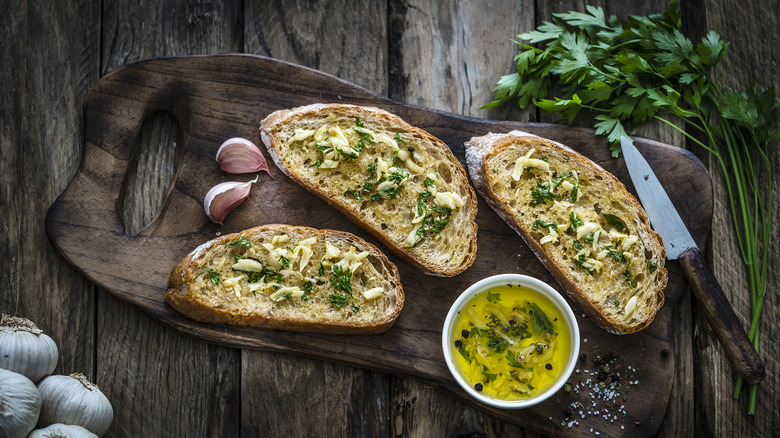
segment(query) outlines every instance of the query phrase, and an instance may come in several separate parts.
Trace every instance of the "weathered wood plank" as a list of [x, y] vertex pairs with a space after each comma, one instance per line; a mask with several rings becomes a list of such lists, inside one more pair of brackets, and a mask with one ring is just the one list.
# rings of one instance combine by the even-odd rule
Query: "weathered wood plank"
[[[193, 338], [174, 333], [101, 289], [97, 301], [98, 329], [97, 352], [98, 370], [103, 390], [115, 406], [115, 418], [108, 435], [118, 436], [238, 436], [240, 429], [241, 350], [211, 346]], [[128, 62], [146, 57], [241, 51], [241, 9], [233, 5], [186, 1], [162, 2], [107, 1], [103, 19], [102, 72], [107, 73]], [[128, 233], [137, 232], [154, 218], [167, 192], [174, 169], [176, 149], [170, 143], [180, 141], [175, 121], [163, 114], [151, 118], [142, 128], [136, 153], [136, 167], [127, 182], [122, 214]]]
[[97, 78], [98, 55], [95, 41], [100, 29], [89, 24], [99, 18], [99, 3], [92, 1], [75, 1], [67, 8], [44, 2], [6, 2], [0, 25], [1, 80], [0, 118], [2, 129], [0, 137], [0, 206], [4, 212], [0, 225], [0, 284], [4, 285], [0, 298], [0, 312], [26, 317], [34, 321], [58, 343], [60, 358], [55, 374], [82, 372], [94, 381], [95, 373], [93, 354], [95, 341], [94, 288], [56, 253], [48, 239], [44, 225], [46, 211], [76, 172], [80, 161], [83, 138], [81, 130], [81, 107], [72, 103], [83, 100], [90, 83]]
[[[529, 109], [520, 111], [512, 104], [486, 111], [479, 108], [493, 99], [491, 91], [500, 76], [511, 72], [516, 46], [508, 40], [515, 35], [533, 26], [534, 3], [530, 1], [494, 1], [488, 6], [478, 2], [415, 1], [403, 2], [391, 1], [391, 84], [389, 97], [403, 102], [465, 115], [498, 119], [529, 120]], [[416, 437], [466, 435], [507, 436], [535, 436], [518, 427], [495, 419], [413, 379], [393, 378], [393, 435]]]
[[[770, 238], [769, 257], [769, 276], [760, 329], [760, 353], [765, 365], [768, 378], [759, 385], [757, 409], [754, 418], [747, 415], [747, 391], [743, 390], [740, 400], [733, 399], [735, 377], [704, 318], [697, 315], [696, 357], [700, 371], [696, 373], [696, 385], [700, 390], [696, 397], [696, 432], [701, 435], [722, 436], [732, 435], [736, 433], [746, 436], [767, 436], [775, 434], [780, 421], [780, 412], [777, 408], [777, 395], [780, 390], [780, 382], [776, 377], [780, 371], [780, 350], [773, 334], [780, 329], [780, 311], [777, 299], [780, 287], [777, 270], [772, 268], [780, 263], [780, 210], [777, 206], [780, 182], [777, 176], [780, 171], [780, 150], [775, 143], [770, 150], [770, 160], [773, 164], [773, 179], [772, 190], [775, 202], [773, 206], [774, 229]], [[770, 87], [777, 89], [780, 85], [777, 66], [780, 61], [780, 43], [777, 30], [780, 24], [776, 11], [780, 6], [780, 2], [768, 0], [744, 3], [727, 0], [706, 2], [705, 14], [707, 28], [715, 29], [731, 46], [716, 72], [724, 85], [743, 90], [752, 78], [760, 90]], [[712, 250], [709, 255], [712, 261], [713, 270], [745, 327], [749, 327], [750, 299], [746, 271], [740, 258], [729, 205], [729, 197], [719, 165], [710, 157], [706, 162], [710, 168], [714, 184], [715, 210], [713, 220]], [[766, 179], [762, 178], [758, 186], [766, 188]]]
[[[675, 379], [664, 424], [658, 435], [663, 436], [689, 436], [693, 434], [694, 403], [693, 380], [693, 345], [691, 340], [693, 325], [690, 294], [685, 293], [675, 307]], [[643, 2], [626, 2], [603, 0], [587, 4], [604, 8], [605, 14], [626, 18], [630, 15], [646, 15], [665, 11], [669, 3], [663, 0]], [[638, 127], [627, 126], [630, 135], [658, 140], [670, 144], [685, 147], [685, 139], [682, 134], [659, 122], [650, 121]], [[552, 18], [552, 14], [572, 10], [585, 11], [585, 3], [577, 0], [543, 2], [537, 14], [537, 25]], [[575, 118], [574, 125], [592, 127], [591, 116], [581, 116]], [[548, 114], [540, 113], [539, 118], [544, 121], [554, 121], [554, 117]], [[690, 20], [686, 16], [683, 21]]]
[[[389, 376], [383, 373], [328, 363], [297, 356], [245, 350], [243, 354], [242, 379], [242, 433], [246, 436], [258, 436], [262, 434], [297, 436], [389, 436]], [[262, 4], [253, 2], [246, 3], [245, 20], [246, 24], [244, 52], [269, 56], [320, 70], [364, 87], [378, 94], [385, 94], [387, 90], [387, 24], [385, 2], [357, 2], [331, 0], [313, 7], [309, 1], [275, 1]]]

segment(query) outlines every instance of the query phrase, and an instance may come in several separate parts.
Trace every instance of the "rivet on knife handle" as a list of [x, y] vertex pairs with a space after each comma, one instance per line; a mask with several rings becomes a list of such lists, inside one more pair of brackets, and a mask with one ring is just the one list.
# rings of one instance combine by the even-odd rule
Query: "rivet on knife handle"
[[749, 384], [754, 385], [761, 381], [765, 376], [765, 368], [728, 300], [716, 279], [705, 263], [702, 255], [698, 248], [691, 248], [680, 256], [679, 260], [691, 285], [694, 294], [712, 329], [729, 358], [729, 361], [738, 373], [742, 375]]

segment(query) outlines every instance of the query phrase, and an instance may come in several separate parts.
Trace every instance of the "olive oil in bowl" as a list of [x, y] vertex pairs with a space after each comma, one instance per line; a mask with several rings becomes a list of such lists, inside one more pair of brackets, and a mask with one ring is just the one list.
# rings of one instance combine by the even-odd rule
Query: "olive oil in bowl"
[[[558, 293], [545, 284], [529, 277], [508, 274], [487, 279], [472, 286], [456, 302], [447, 319], [443, 341], [449, 344], [445, 349], [445, 355], [449, 350], [448, 365], [460, 384], [479, 399], [500, 407], [521, 407], [535, 403], [557, 391], [571, 372], [574, 365], [579, 344], [578, 330], [572, 311]], [[493, 281], [498, 277], [506, 277], [499, 281]]]

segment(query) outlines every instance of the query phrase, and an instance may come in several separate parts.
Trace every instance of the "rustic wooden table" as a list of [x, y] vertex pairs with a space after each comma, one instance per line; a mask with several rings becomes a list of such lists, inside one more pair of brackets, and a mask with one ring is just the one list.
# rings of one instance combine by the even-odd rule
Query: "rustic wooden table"
[[[497, 78], [511, 70], [515, 47], [508, 39], [541, 23], [553, 13], [585, 8], [581, 1], [496, 0], [491, 2], [399, 1], [366, 2], [342, 0], [245, 2], [151, 1], [88, 1], [55, 2], [2, 0], [0, 20], [0, 126], [0, 205], [6, 213], [0, 223], [0, 311], [33, 319], [59, 343], [61, 356], [56, 373], [82, 372], [99, 385], [112, 402], [115, 413], [109, 436], [533, 436], [515, 426], [495, 419], [413, 379], [289, 355], [218, 347], [173, 331], [80, 276], [57, 252], [47, 237], [44, 221], [47, 210], [78, 170], [83, 158], [83, 104], [88, 88], [101, 77], [131, 61], [150, 57], [193, 54], [246, 53], [263, 55], [315, 68], [405, 103], [476, 117], [550, 122], [547, 115], [505, 107], [482, 111]], [[769, 376], [759, 389], [759, 406], [754, 417], [746, 416], [746, 398], [732, 399], [734, 377], [714, 336], [687, 293], [676, 306], [676, 375], [660, 436], [772, 436], [780, 425], [778, 366], [778, 271], [772, 270], [764, 308], [761, 353]], [[743, 87], [752, 76], [761, 88], [780, 85], [777, 69], [780, 56], [778, 0], [754, 2], [683, 0], [685, 30], [694, 37], [713, 27], [732, 45], [718, 72], [723, 83]], [[749, 305], [746, 282], [733, 235], [723, 180], [716, 169], [713, 174], [715, 209], [708, 256], [714, 271], [743, 322]], [[599, 1], [608, 13], [622, 16], [660, 12], [668, 6], [664, 0], [641, 2]], [[659, 125], [647, 125], [632, 133], [671, 144], [684, 145], [682, 137]], [[780, 263], [780, 226], [775, 231], [769, 265]], [[148, 221], [154, 206], [134, 212], [138, 225]], [[771, 157], [776, 175], [780, 170], [780, 150], [775, 146]], [[707, 155], [694, 149], [708, 167], [715, 168]], [[170, 169], [149, 167], [149, 172], [164, 175]], [[779, 200], [780, 184], [776, 177], [772, 189]]]

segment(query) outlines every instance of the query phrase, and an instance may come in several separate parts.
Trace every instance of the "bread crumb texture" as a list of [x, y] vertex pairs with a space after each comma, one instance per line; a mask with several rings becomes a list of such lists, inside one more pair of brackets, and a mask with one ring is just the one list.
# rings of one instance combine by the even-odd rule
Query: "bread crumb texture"
[[665, 254], [660, 237], [650, 229], [647, 217], [641, 206], [616, 178], [588, 159], [553, 142], [533, 136], [498, 136], [490, 134], [494, 137], [472, 139], [469, 145], [470, 166], [481, 167], [483, 172], [478, 189], [491, 199], [490, 205], [514, 226], [535, 251], [572, 297], [603, 327], [614, 333], [630, 333], [647, 326], [663, 303], [667, 276], [664, 266]]
[[[379, 250], [356, 236], [336, 231], [278, 225], [268, 225], [225, 236], [206, 243], [191, 253], [172, 274], [166, 299], [175, 308], [202, 322], [216, 322], [307, 331], [349, 332], [354, 329], [384, 326], [388, 329], [402, 308], [404, 297], [397, 270]], [[348, 330], [338, 330], [339, 325]]]
[[274, 113], [262, 122], [263, 139], [278, 166], [294, 179], [352, 217], [355, 222], [367, 228], [402, 256], [408, 256], [430, 273], [453, 276], [472, 264], [476, 251], [476, 194], [468, 183], [465, 171], [446, 145], [426, 132], [410, 125], [391, 113], [375, 108], [335, 105], [312, 105]]

